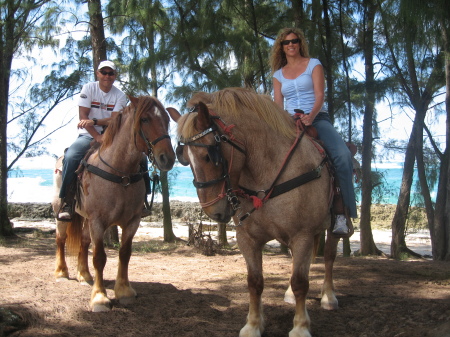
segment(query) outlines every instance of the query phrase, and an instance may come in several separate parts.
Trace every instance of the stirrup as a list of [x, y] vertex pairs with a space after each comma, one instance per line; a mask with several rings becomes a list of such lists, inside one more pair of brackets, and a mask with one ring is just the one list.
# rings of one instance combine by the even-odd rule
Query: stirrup
[[58, 221], [63, 221], [68, 222], [72, 221], [73, 211], [73, 205], [62, 201], [60, 209], [58, 211], [56, 218]]

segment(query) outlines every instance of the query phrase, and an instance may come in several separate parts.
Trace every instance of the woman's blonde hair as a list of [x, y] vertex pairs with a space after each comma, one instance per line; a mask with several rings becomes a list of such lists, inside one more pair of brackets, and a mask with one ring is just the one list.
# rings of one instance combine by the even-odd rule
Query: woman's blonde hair
[[300, 41], [300, 54], [301, 56], [309, 58], [309, 52], [308, 47], [305, 36], [304, 37], [303, 31], [297, 28], [284, 28], [280, 30], [272, 48], [270, 60], [270, 64], [272, 72], [273, 73], [287, 64], [286, 56], [283, 49], [281, 42], [285, 40], [286, 36], [292, 33], [296, 35]]

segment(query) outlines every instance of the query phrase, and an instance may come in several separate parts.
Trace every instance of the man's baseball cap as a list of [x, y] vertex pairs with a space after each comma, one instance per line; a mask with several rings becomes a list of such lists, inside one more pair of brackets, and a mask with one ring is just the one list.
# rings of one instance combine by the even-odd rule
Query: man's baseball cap
[[105, 60], [107, 61], [104, 61], [100, 62], [99, 67], [98, 65], [98, 70], [100, 70], [105, 67], [108, 67], [114, 70], [115, 71], [116, 71], [116, 67], [114, 63], [111, 61]]

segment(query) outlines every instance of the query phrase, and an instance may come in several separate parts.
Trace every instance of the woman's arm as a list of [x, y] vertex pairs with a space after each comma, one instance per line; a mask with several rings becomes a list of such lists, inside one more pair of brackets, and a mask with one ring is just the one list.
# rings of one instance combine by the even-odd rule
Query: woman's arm
[[302, 117], [302, 120], [305, 125], [311, 125], [313, 121], [322, 108], [324, 103], [324, 97], [325, 81], [323, 69], [322, 65], [316, 65], [313, 70], [312, 74], [313, 88], [314, 92], [315, 100], [313, 107], [309, 114]]
[[278, 104], [280, 107], [284, 109], [284, 97], [281, 92], [281, 83], [275, 78], [273, 78], [273, 82], [274, 98], [274, 102]]

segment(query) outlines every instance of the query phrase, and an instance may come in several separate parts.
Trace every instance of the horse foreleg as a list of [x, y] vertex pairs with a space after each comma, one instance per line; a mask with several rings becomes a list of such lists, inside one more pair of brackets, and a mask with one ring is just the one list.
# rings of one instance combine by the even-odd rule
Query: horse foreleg
[[[95, 271], [95, 276], [94, 283], [91, 295], [90, 307], [93, 312], [109, 311], [111, 308], [111, 301], [107, 297], [106, 290], [104, 286], [103, 273], [107, 258], [106, 255], [103, 244], [103, 238], [104, 230], [93, 230], [91, 226], [91, 236], [93, 244], [93, 264]], [[90, 225], [92, 226], [92, 222]]]
[[325, 275], [321, 295], [321, 305], [323, 309], [330, 310], [334, 310], [338, 309], [338, 301], [335, 295], [333, 280], [333, 268], [334, 262], [336, 258], [337, 252], [337, 247], [339, 239], [330, 234], [330, 232], [328, 229], [324, 252]]
[[57, 221], [56, 222], [56, 265], [54, 273], [57, 281], [60, 281], [69, 278], [69, 274], [67, 265], [65, 259], [65, 245], [67, 237], [67, 231], [68, 222]]
[[134, 236], [139, 225], [139, 219], [137, 224], [132, 226], [128, 226], [123, 230], [122, 234], [121, 247], [119, 253], [119, 265], [114, 290], [116, 299], [118, 299], [120, 303], [124, 304], [128, 304], [133, 302], [137, 295], [136, 291], [131, 287], [128, 276], [128, 268], [131, 255], [132, 244], [132, 240]]
[[291, 285], [292, 291], [295, 297], [296, 311], [294, 318], [294, 324], [293, 329], [289, 332], [289, 337], [311, 337], [310, 330], [310, 318], [307, 311], [306, 304], [306, 298], [309, 288], [309, 271], [313, 246], [313, 238], [310, 239], [302, 238], [290, 246], [293, 257], [293, 264], [291, 280]]
[[244, 247], [241, 250], [246, 261], [248, 274], [247, 279], [249, 294], [249, 311], [247, 317], [247, 323], [240, 331], [239, 337], [260, 337], [264, 330], [264, 321], [261, 297], [264, 287], [264, 281], [262, 271], [262, 247], [251, 247], [249, 244], [250, 240], [248, 241], [239, 243], [239, 237], [238, 240], [239, 247]]
[[88, 251], [91, 241], [89, 229], [89, 221], [85, 220], [82, 233], [80, 250], [78, 256], [77, 279], [80, 283], [85, 284], [92, 284], [93, 280], [92, 276], [90, 273], [88, 263]]

